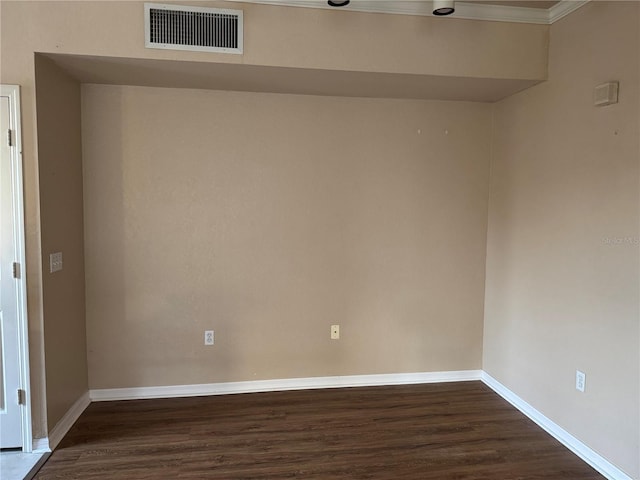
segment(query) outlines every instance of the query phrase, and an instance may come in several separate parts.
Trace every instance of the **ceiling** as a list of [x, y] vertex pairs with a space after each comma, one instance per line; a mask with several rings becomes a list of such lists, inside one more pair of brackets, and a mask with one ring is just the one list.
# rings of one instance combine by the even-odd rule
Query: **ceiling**
[[466, 0], [464, 1], [489, 5], [493, 5], [506, 6], [527, 8], [548, 9], [559, 3], [559, 0], [554, 1], [538, 0], [523, 0], [501, 1], [497, 0], [493, 1], [475, 0]]
[[[448, 19], [464, 19], [518, 23], [551, 24], [585, 4], [590, 0], [562, 0], [558, 1], [542, 0], [455, 0], [455, 13], [449, 16], [438, 17], [444, 21]], [[326, 0], [226, 0], [233, 2], [253, 3], [293, 7], [330, 9], [336, 11], [347, 11], [426, 16], [433, 16], [433, 0], [352, 0], [349, 5], [339, 8], [329, 7]]]

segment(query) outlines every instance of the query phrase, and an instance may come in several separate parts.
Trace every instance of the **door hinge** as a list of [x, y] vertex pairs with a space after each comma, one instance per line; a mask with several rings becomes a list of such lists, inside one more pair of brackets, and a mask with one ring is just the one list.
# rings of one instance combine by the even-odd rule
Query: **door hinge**
[[7, 138], [8, 146], [11, 147], [13, 146], [12, 131], [13, 130], [9, 129], [7, 131]]
[[22, 389], [18, 389], [17, 392], [17, 397], [18, 405], [26, 405], [26, 391]]
[[19, 279], [20, 277], [20, 264], [16, 262], [13, 262], [12, 269], [13, 278], [15, 279]]

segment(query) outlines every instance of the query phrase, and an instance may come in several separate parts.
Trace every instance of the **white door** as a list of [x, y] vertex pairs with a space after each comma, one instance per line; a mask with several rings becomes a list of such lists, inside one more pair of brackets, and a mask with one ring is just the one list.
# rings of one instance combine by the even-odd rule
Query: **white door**
[[17, 248], [16, 243], [14, 211], [15, 211], [12, 175], [12, 163], [15, 159], [10, 144], [9, 135], [11, 114], [9, 97], [0, 95], [0, 267], [0, 448], [18, 448], [23, 446], [22, 437], [22, 413], [18, 398], [18, 390], [20, 386], [20, 359], [18, 315], [18, 281], [14, 278], [13, 263], [17, 261], [16, 254]]

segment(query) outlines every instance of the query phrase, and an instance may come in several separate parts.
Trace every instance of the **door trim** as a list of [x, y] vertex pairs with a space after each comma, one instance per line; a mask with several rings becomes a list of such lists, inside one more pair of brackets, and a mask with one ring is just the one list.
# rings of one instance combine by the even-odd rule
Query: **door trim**
[[23, 167], [21, 120], [20, 85], [0, 85], [0, 96], [9, 97], [10, 113], [9, 121], [12, 134], [11, 158], [13, 211], [13, 228], [15, 244], [14, 259], [20, 265], [16, 291], [18, 332], [19, 338], [19, 353], [20, 387], [25, 393], [25, 405], [21, 407], [22, 443], [23, 452], [28, 453], [33, 451], [30, 378], [28, 338], [27, 294], [24, 216]]

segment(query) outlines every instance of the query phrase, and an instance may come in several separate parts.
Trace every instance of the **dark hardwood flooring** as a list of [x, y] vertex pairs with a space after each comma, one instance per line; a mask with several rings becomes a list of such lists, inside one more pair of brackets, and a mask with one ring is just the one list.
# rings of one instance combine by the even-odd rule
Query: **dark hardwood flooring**
[[40, 480], [63, 479], [155, 479], [379, 479], [498, 480], [573, 479], [587, 480], [604, 478], [479, 381], [441, 384], [314, 390], [203, 397], [94, 403], [85, 411], [35, 478]]

